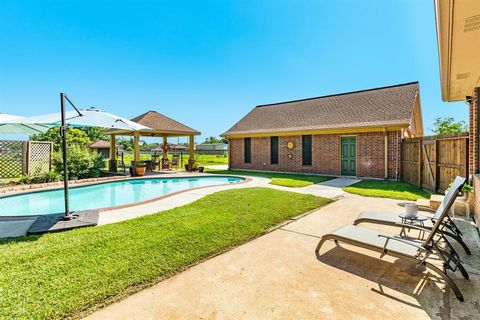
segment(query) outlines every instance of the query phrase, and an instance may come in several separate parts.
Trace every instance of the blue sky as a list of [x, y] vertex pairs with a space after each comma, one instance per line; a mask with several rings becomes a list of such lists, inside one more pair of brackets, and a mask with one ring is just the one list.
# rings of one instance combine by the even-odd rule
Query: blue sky
[[403, 0], [390, 1], [378, 0], [318, 0], [306, 1], [298, 0], [136, 1], [33, 1], [1, 0], [0, 8], [0, 112], [24, 115], [58, 112], [59, 92], [64, 91], [79, 107], [93, 106], [130, 118], [149, 110], [156, 110], [203, 132], [199, 142], [205, 137], [222, 133], [256, 105], [350, 91], [420, 80], [424, 123], [427, 131], [436, 116], [452, 116], [459, 120], [467, 120], [468, 110], [464, 103], [445, 103], [441, 102], [433, 1]]

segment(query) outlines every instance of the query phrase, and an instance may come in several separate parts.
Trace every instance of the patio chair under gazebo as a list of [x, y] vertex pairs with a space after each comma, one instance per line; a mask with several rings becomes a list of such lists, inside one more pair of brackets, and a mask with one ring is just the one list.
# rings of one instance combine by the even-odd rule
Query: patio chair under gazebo
[[[140, 136], [155, 137], [163, 137], [163, 145], [168, 145], [166, 140], [170, 137], [189, 137], [189, 158], [188, 163], [191, 164], [194, 159], [194, 136], [202, 134], [200, 132], [189, 127], [177, 121], [163, 115], [155, 111], [149, 111], [132, 119], [132, 121], [152, 129], [151, 131], [144, 131], [112, 130], [108, 133], [111, 135], [110, 144], [110, 154], [109, 169], [112, 173], [117, 171], [117, 162], [115, 149], [116, 141], [115, 136], [133, 136], [134, 152], [134, 159], [132, 162], [132, 167], [136, 167], [140, 160]], [[163, 159], [168, 159], [168, 155], [167, 152], [163, 152]]]

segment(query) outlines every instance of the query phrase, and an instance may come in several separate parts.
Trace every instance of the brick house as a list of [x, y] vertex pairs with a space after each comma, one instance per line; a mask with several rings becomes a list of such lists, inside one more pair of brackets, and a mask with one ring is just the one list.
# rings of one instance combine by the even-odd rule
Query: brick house
[[453, 1], [443, 0], [435, 0], [435, 12], [439, 62], [440, 80], [442, 95], [442, 100], [447, 102], [462, 101], [467, 103], [469, 110], [469, 179], [474, 187], [474, 206], [476, 222], [480, 227], [480, 95], [480, 1], [476, 0]]
[[400, 144], [403, 137], [422, 136], [423, 130], [418, 82], [403, 84], [359, 91], [257, 106], [231, 128], [221, 135], [229, 140], [230, 146], [229, 168], [234, 169], [308, 173], [394, 179], [400, 179], [401, 153]]

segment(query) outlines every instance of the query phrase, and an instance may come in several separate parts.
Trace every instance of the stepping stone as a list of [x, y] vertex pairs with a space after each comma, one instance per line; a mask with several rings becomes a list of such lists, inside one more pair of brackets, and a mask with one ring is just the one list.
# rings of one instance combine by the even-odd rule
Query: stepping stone
[[438, 209], [438, 208], [441, 204], [444, 198], [444, 196], [442, 195], [432, 195], [430, 199], [430, 207], [434, 209]]

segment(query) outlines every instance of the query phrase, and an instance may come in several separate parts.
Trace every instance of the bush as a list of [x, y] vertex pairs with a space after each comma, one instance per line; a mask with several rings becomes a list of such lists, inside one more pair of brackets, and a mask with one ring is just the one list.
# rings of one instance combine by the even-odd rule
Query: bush
[[60, 177], [58, 173], [53, 171], [49, 172], [33, 176], [27, 176], [25, 175], [20, 177], [18, 181], [19, 183], [24, 184], [25, 184], [46, 183], [59, 181]]
[[[100, 155], [95, 153], [91, 153], [83, 147], [72, 145], [68, 150], [68, 163], [67, 168], [69, 177], [87, 178], [98, 177], [102, 175], [105, 171], [105, 163]], [[63, 175], [63, 161], [61, 152], [55, 152], [53, 159], [53, 165], [56, 172]]]

